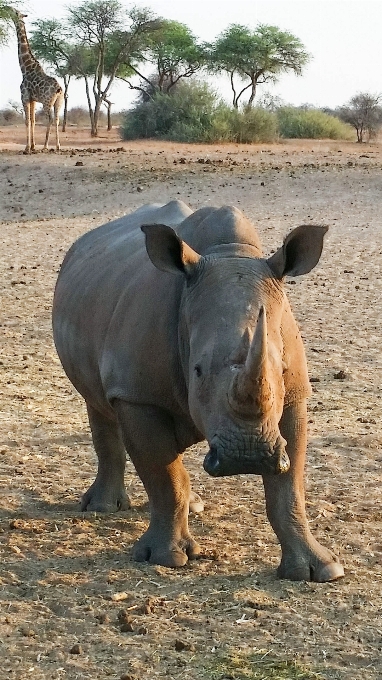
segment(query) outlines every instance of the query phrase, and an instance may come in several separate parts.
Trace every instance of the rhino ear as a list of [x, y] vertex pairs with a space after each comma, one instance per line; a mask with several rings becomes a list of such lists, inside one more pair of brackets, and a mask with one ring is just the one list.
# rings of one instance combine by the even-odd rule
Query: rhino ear
[[146, 241], [146, 249], [150, 259], [156, 268], [162, 271], [173, 273], [182, 273], [187, 276], [191, 276], [201, 258], [202, 257], [183, 241], [178, 236], [172, 228], [168, 226], [160, 224], [144, 225], [140, 228], [145, 235]]
[[319, 260], [322, 252], [324, 236], [328, 229], [328, 226], [320, 225], [302, 225], [291, 231], [284, 240], [283, 246], [270, 257], [267, 262], [275, 277], [280, 279], [287, 275], [292, 276], [297, 276], [305, 274], [309, 272], [315, 267]]

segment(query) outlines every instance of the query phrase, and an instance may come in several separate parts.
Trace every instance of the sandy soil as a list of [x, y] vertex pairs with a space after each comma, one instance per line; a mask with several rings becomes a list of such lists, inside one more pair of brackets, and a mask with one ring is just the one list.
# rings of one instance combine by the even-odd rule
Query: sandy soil
[[[122, 143], [115, 132], [91, 142], [86, 130], [71, 130], [63, 139], [63, 152], [23, 156], [24, 128], [0, 128], [1, 311], [0, 455], [1, 467], [0, 536], [1, 551], [0, 678], [64, 679], [180, 677], [184, 680], [236, 678], [309, 678], [378, 680], [382, 677], [382, 540], [381, 535], [382, 391], [381, 316], [382, 278], [382, 147], [317, 141], [268, 146], [192, 146], [156, 143]], [[275, 579], [280, 550], [265, 516], [261, 481], [253, 476], [213, 480], [202, 471], [203, 446], [190, 451], [186, 461], [195, 488], [206, 501], [205, 513], [190, 518], [191, 529], [203, 546], [203, 558], [178, 571], [132, 563], [130, 556], [132, 544], [148, 524], [148, 510], [144, 490], [129, 462], [125, 478], [133, 509], [113, 516], [80, 514], [78, 500], [95, 477], [96, 464], [83, 403], [66, 379], [55, 354], [50, 327], [51, 301], [57, 270], [67, 248], [83, 232], [149, 202], [165, 202], [179, 196], [195, 209], [205, 205], [237, 204], [258, 227], [266, 252], [270, 252], [293, 226], [303, 223], [324, 223], [330, 226], [321, 263], [309, 276], [287, 282], [288, 292], [305, 340], [313, 391], [310, 407], [310, 437], [307, 473], [307, 509], [315, 536], [338, 554], [346, 567], [345, 579], [331, 584], [294, 583]], [[333, 377], [343, 370], [345, 379]]]

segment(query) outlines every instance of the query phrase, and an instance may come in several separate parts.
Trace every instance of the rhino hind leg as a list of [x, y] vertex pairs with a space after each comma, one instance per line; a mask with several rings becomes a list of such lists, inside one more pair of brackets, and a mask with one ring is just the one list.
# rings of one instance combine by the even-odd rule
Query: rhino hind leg
[[81, 503], [81, 510], [108, 513], [127, 509], [131, 506], [124, 487], [124, 474], [126, 458], [126, 453], [118, 423], [108, 419], [87, 403], [87, 409], [94, 447], [98, 458], [98, 472], [94, 482], [83, 496]]
[[306, 402], [301, 402], [293, 406], [288, 407], [284, 412], [280, 425], [281, 434], [287, 440], [287, 452], [291, 462], [290, 472], [280, 475], [263, 477], [266, 499], [267, 514], [271, 524], [280, 542], [282, 550], [282, 557], [278, 572], [278, 577], [293, 580], [300, 580], [322, 582], [331, 581], [344, 576], [344, 570], [337, 558], [332, 552], [317, 542], [310, 532], [305, 512], [304, 473], [307, 431]]
[[191, 496], [190, 481], [177, 445], [172, 418], [165, 412], [155, 407], [134, 405], [117, 400], [114, 405], [122, 431], [124, 443], [139, 476], [148, 494], [150, 510], [150, 526], [133, 548], [133, 558], [137, 561], [144, 561], [169, 567], [183, 566], [190, 559], [196, 558], [201, 550], [190, 534], [188, 526], [188, 519], [190, 496], [196, 501], [196, 496]]

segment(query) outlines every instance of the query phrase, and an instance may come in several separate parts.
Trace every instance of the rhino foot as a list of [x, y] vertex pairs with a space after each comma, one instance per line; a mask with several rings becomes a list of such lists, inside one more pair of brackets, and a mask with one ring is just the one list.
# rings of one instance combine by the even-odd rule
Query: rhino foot
[[82, 497], [81, 502], [81, 511], [89, 511], [103, 513], [111, 513], [116, 511], [129, 509], [131, 506], [129, 499], [124, 489], [113, 490], [113, 489], [101, 487], [96, 480]]
[[190, 493], [189, 506], [190, 513], [191, 512], [196, 514], [200, 513], [204, 511], [204, 504], [202, 498], [196, 493], [192, 491]]
[[148, 561], [151, 564], [161, 565], [167, 567], [180, 567], [185, 565], [189, 559], [196, 559], [200, 553], [200, 547], [190, 536], [177, 541], [173, 541], [167, 546], [160, 542], [158, 536], [154, 537], [154, 533], [149, 530], [137, 541], [133, 549], [133, 560], [140, 562]]
[[279, 578], [297, 581], [303, 581], [326, 582], [335, 580], [344, 576], [344, 568], [330, 552], [329, 555], [331, 561], [325, 561], [314, 555], [306, 557], [283, 557], [277, 572]]

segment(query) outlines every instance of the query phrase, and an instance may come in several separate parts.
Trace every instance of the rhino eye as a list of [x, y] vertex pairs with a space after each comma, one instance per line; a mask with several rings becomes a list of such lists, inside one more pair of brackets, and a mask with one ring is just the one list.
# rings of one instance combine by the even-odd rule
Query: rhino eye
[[200, 364], [196, 364], [194, 368], [195, 373], [197, 377], [200, 377], [202, 374], [202, 369]]

